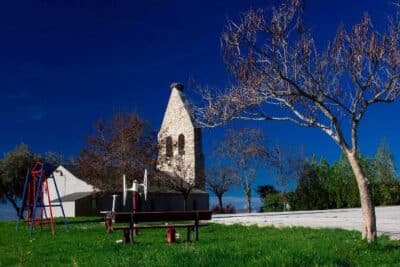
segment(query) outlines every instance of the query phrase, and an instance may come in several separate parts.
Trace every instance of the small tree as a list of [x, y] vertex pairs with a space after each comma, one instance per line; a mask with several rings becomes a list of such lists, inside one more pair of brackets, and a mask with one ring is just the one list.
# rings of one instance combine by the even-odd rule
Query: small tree
[[[354, 178], [354, 174], [351, 167], [349, 162], [346, 156], [341, 155], [338, 161], [334, 162], [330, 169], [329, 177], [329, 181], [326, 182], [325, 187], [328, 189], [330, 201], [334, 206], [334, 208], [339, 208], [360, 207], [360, 200], [357, 188], [357, 184]], [[359, 154], [360, 165], [364, 167], [366, 174], [367, 172], [367, 160]]]
[[93, 185], [106, 191], [110, 191], [121, 190], [121, 178], [124, 173], [130, 178], [143, 177], [143, 172], [146, 167], [151, 174], [154, 171], [157, 145], [156, 146], [155, 135], [151, 130], [146, 122], [136, 113], [121, 113], [116, 115], [109, 121], [100, 120], [94, 125], [95, 135], [87, 137], [87, 145], [82, 150], [76, 161], [84, 177]]
[[261, 200], [263, 200], [265, 199], [267, 195], [274, 194], [278, 193], [278, 192], [273, 185], [268, 185], [269, 184], [265, 185], [261, 185], [257, 186], [256, 191], [259, 196]]
[[12, 205], [18, 214], [19, 213], [18, 200], [22, 195], [22, 191], [24, 183], [28, 168], [32, 167], [35, 163], [35, 162], [39, 160], [39, 156], [33, 153], [28, 146], [24, 144], [19, 144], [21, 145], [16, 146], [14, 150], [8, 152], [0, 162], [0, 198], [3, 200], [8, 200]]
[[397, 174], [395, 165], [393, 155], [390, 150], [388, 144], [386, 140], [382, 140], [381, 143], [378, 148], [375, 157], [374, 164], [376, 180], [380, 182], [392, 182], [398, 180], [398, 176]]
[[225, 193], [229, 190], [231, 186], [237, 183], [236, 175], [233, 170], [230, 166], [215, 166], [208, 170], [206, 174], [206, 187], [215, 194], [218, 200], [219, 206], [221, 211], [224, 211], [222, 198]]
[[237, 177], [245, 195], [247, 204], [247, 211], [251, 212], [252, 208], [251, 203], [251, 193], [252, 187], [257, 175], [257, 170], [260, 165], [268, 156], [268, 151], [266, 145], [266, 138], [262, 131], [257, 129], [243, 128], [238, 130], [229, 130], [226, 134], [222, 142], [218, 146], [216, 153], [225, 158], [232, 163], [231, 165]]
[[287, 188], [290, 183], [296, 181], [303, 167], [304, 163], [304, 157], [301, 152], [292, 151], [286, 150], [278, 145], [273, 148], [270, 156], [269, 163], [275, 171], [275, 183], [279, 188], [281, 196], [281, 204], [284, 211], [286, 206], [285, 205], [288, 201], [286, 197]]
[[43, 156], [36, 154], [25, 144], [21, 144], [16, 146], [13, 150], [5, 154], [2, 160], [0, 160], [0, 200], [4, 201], [5, 200], [9, 201], [18, 215], [19, 213], [18, 201], [22, 196], [23, 188], [28, 169], [34, 166], [37, 161], [47, 162], [55, 167], [62, 163], [62, 155], [49, 151]]
[[213, 127], [235, 119], [265, 121], [284, 121], [294, 123], [300, 126], [318, 128], [337, 144], [349, 161], [358, 186], [363, 217], [362, 238], [372, 242], [376, 240], [377, 235], [375, 211], [372, 200], [370, 182], [359, 162], [359, 126], [368, 108], [379, 103], [391, 103], [398, 99], [400, 92], [400, 15], [396, 14], [394, 18], [388, 20], [386, 31], [380, 33], [373, 29], [370, 17], [366, 14], [349, 32], [340, 26], [335, 37], [324, 50], [316, 45], [312, 36], [302, 22], [303, 0], [287, 0], [267, 13], [262, 10], [249, 10], [239, 22], [229, 21], [221, 39], [225, 62], [237, 82], [233, 87], [223, 92], [214, 93], [203, 90], [204, 107], [197, 110], [198, 120], [205, 127]]
[[[334, 208], [329, 206], [329, 192], [325, 189], [329, 186], [325, 183], [324, 184], [325, 178], [329, 173], [329, 166], [324, 160], [318, 161], [315, 157], [308, 161], [305, 161], [302, 169], [299, 174], [297, 182], [297, 186], [294, 192], [296, 206], [292, 208], [303, 210], [310, 210], [321, 209]], [[330, 179], [326, 182], [329, 183]]]
[[55, 168], [56, 168], [61, 164], [71, 164], [71, 161], [73, 160], [66, 160], [63, 155], [53, 151], [48, 151], [42, 156], [41, 157], [43, 162], [45, 162], [51, 165]]
[[373, 180], [374, 192], [374, 196], [375, 204], [380, 205], [390, 205], [399, 204], [400, 200], [400, 193], [399, 195], [400, 184], [395, 165], [393, 156], [386, 141], [383, 140], [377, 150], [373, 164], [374, 169], [374, 173], [375, 179]]
[[192, 165], [186, 165], [184, 160], [184, 156], [178, 156], [174, 162], [175, 165], [172, 173], [166, 172], [158, 172], [157, 176], [158, 180], [158, 184], [160, 184], [174, 191], [180, 192], [183, 198], [183, 203], [184, 211], [188, 211], [188, 199], [193, 189], [197, 187], [194, 180], [187, 179], [193, 171]]

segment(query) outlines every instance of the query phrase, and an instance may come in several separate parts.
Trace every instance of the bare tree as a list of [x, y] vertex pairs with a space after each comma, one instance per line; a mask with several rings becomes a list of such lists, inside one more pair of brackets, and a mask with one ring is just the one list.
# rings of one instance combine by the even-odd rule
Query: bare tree
[[232, 167], [225, 165], [225, 166], [220, 164], [210, 168], [206, 173], [206, 187], [214, 193], [217, 197], [220, 209], [222, 211], [224, 211], [222, 198], [225, 193], [229, 190], [231, 186], [237, 183], [237, 178], [234, 171]]
[[272, 150], [270, 154], [270, 158], [268, 162], [275, 171], [275, 183], [279, 188], [281, 195], [282, 207], [285, 211], [287, 201], [286, 194], [288, 185], [296, 180], [304, 165], [304, 157], [301, 150], [297, 151], [290, 149], [284, 149], [281, 145], [276, 145]]
[[229, 130], [226, 134], [222, 142], [218, 146], [215, 153], [225, 158], [232, 163], [232, 167], [242, 188], [246, 198], [248, 212], [252, 211], [251, 200], [252, 187], [257, 175], [257, 170], [261, 163], [268, 155], [268, 151], [266, 145], [266, 138], [262, 131], [258, 129], [244, 128], [237, 130]]
[[[130, 178], [143, 177], [143, 172], [146, 167], [152, 173], [155, 169], [156, 152], [157, 146], [154, 133], [150, 129], [148, 125], [135, 113], [121, 113], [114, 116], [111, 120], [107, 122], [100, 120], [94, 125], [95, 135], [87, 137], [87, 145], [81, 152], [77, 159], [77, 163], [84, 177], [92, 184], [105, 191], [110, 191], [121, 190], [121, 178], [124, 173]], [[148, 176], [153, 177], [153, 175]]]
[[156, 182], [161, 186], [165, 187], [174, 191], [182, 194], [183, 198], [184, 210], [188, 210], [188, 199], [194, 188], [204, 190], [204, 176], [203, 163], [202, 159], [196, 161], [194, 155], [188, 152], [185, 148], [185, 138], [182, 134], [173, 137], [166, 127], [160, 131], [158, 135], [158, 145], [157, 168]]
[[185, 164], [184, 156], [178, 156], [174, 161], [173, 172], [158, 172], [157, 177], [158, 180], [157, 183], [181, 194], [183, 198], [183, 203], [184, 211], [188, 211], [188, 199], [193, 189], [197, 188], [195, 181], [192, 179], [187, 179], [193, 171], [193, 167], [189, 164]]
[[261, 10], [249, 10], [239, 22], [228, 21], [221, 39], [225, 62], [228, 67], [237, 80], [237, 84], [228, 90], [214, 93], [205, 89], [202, 93], [205, 105], [197, 110], [198, 121], [205, 127], [213, 127], [235, 119], [265, 121], [270, 120], [291, 122], [301, 126], [318, 128], [332, 139], [343, 151], [350, 163], [358, 184], [363, 215], [362, 238], [372, 243], [377, 237], [375, 210], [372, 202], [370, 182], [360, 164], [358, 155], [359, 125], [368, 108], [379, 103], [390, 103], [398, 99], [400, 92], [400, 55], [399, 51], [400, 31], [400, 19], [399, 12], [387, 20], [385, 32], [378, 32], [373, 29], [370, 17], [366, 13], [360, 23], [355, 25], [349, 31], [340, 26], [334, 39], [323, 49], [316, 45], [310, 32], [305, 27], [301, 20], [303, 5], [303, 0], [286, 0], [281, 5], [274, 7], [268, 12]]

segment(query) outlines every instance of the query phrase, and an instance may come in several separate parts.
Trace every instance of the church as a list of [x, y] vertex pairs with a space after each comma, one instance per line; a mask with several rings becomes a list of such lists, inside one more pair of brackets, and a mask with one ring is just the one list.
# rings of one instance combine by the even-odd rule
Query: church
[[[179, 83], [172, 83], [170, 87], [171, 91], [169, 100], [158, 135], [158, 142], [159, 146], [157, 166], [157, 170], [166, 174], [165, 179], [174, 178], [183, 179], [185, 183], [171, 186], [172, 190], [184, 192], [190, 190], [186, 209], [195, 209], [208, 210], [209, 206], [209, 197], [207, 192], [205, 192], [205, 182], [204, 159], [202, 148], [202, 141], [201, 128], [197, 127], [190, 104], [186, 101], [184, 93], [184, 86]], [[181, 210], [185, 208], [182, 205], [181, 201], [171, 200], [168, 208], [164, 207], [161, 209], [166, 210], [176, 209]], [[170, 198], [173, 195], [170, 191]], [[174, 199], [179, 198], [175, 196]]]
[[[202, 148], [201, 128], [197, 127], [194, 119], [192, 110], [184, 95], [184, 85], [174, 82], [170, 87], [171, 92], [161, 126], [158, 135], [158, 150], [157, 169], [161, 179], [166, 179], [164, 183], [150, 184], [147, 201], [142, 197], [140, 203], [140, 211], [171, 211], [194, 210], [209, 210], [209, 195], [205, 190], [204, 159]], [[112, 196], [107, 194], [101, 196], [94, 194], [102, 190], [86, 183], [74, 166], [59, 166], [54, 174], [67, 217], [84, 216], [98, 216], [100, 211], [111, 210], [112, 202]], [[122, 192], [117, 199], [117, 211], [131, 211], [131, 204], [129, 200], [124, 208], [122, 204]], [[61, 212], [54, 210], [55, 216], [61, 216]], [[56, 196], [54, 192], [50, 198], [55, 201]], [[127, 199], [131, 199], [130, 192]], [[184, 196], [187, 192], [186, 200]]]
[[183, 89], [183, 85], [178, 83], [173, 83], [171, 86], [171, 93], [158, 136], [159, 150], [157, 170], [168, 173], [172, 175], [177, 174], [181, 176], [187, 183], [194, 184], [196, 188], [204, 189], [204, 157], [202, 151], [202, 143], [201, 128], [196, 127], [195, 121], [193, 117], [191, 108], [185, 99]]

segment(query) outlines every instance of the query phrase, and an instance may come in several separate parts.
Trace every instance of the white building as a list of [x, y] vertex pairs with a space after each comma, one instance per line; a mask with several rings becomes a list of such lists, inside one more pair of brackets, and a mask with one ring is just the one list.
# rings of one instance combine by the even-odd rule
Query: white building
[[[196, 125], [191, 108], [185, 99], [183, 89], [183, 85], [176, 83], [171, 84], [171, 93], [158, 136], [159, 148], [157, 167], [159, 171], [182, 178], [195, 187], [190, 194], [188, 201], [188, 209], [200, 209], [207, 210], [209, 207], [209, 198], [208, 193], [204, 191], [205, 184], [204, 177], [204, 159], [202, 151], [202, 142], [201, 129]], [[110, 210], [112, 201], [111, 195], [95, 196], [95, 192], [100, 190], [82, 180], [75, 166], [59, 166], [54, 173], [54, 177], [58, 187], [60, 196], [63, 204], [66, 217], [85, 216], [99, 216], [99, 210]], [[149, 184], [149, 200], [141, 204], [141, 210], [159, 211], [183, 210], [182, 195], [178, 192], [174, 191], [167, 188], [163, 188]], [[57, 197], [52, 178], [49, 182], [50, 197], [53, 204], [58, 204], [56, 201]], [[58, 217], [62, 215], [60, 207], [53, 207], [53, 216]], [[121, 200], [121, 196], [117, 200], [118, 210], [124, 209], [131, 210], [131, 206], [122, 207]]]
[[[50, 197], [52, 206], [58, 204], [57, 197], [57, 193], [54, 184], [55, 179], [64, 210], [66, 217], [72, 217], [79, 216], [78, 211], [83, 207], [77, 207], [78, 201], [88, 198], [90, 199], [93, 194], [99, 190], [93, 186], [87, 183], [78, 177], [78, 173], [74, 166], [67, 166], [67, 168], [61, 165], [53, 172], [54, 179], [48, 179], [48, 184]], [[61, 217], [62, 215], [61, 208], [57, 206], [52, 207], [53, 217]], [[91, 206], [96, 210], [96, 202], [93, 196], [94, 201]], [[44, 198], [45, 204], [48, 205], [46, 196]], [[49, 210], [47, 207], [47, 213], [49, 216]]]

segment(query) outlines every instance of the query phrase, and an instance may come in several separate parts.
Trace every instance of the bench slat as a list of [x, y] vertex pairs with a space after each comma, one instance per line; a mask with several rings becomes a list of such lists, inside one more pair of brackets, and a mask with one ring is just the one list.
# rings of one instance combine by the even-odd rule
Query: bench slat
[[[194, 227], [197, 225], [193, 224], [172, 224], [170, 225], [136, 225], [131, 229], [147, 229], [166, 228], [171, 227], [178, 228], [190, 227]], [[128, 229], [131, 227], [127, 226], [116, 226], [112, 228], [114, 229], [112, 230], [121, 230]], [[198, 227], [207, 226], [207, 224], [199, 224]]]
[[211, 220], [212, 213], [209, 211], [190, 211], [186, 212], [133, 212], [135, 213], [127, 212], [115, 212], [115, 222], [129, 222], [132, 215], [134, 216], [134, 221], [146, 221], [150, 222], [157, 221], [175, 221], [194, 220], [198, 219], [199, 220]]

